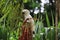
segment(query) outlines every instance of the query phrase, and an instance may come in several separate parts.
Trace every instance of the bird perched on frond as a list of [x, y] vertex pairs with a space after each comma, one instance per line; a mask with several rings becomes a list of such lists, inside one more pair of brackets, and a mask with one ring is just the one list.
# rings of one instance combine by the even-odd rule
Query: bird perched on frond
[[20, 39], [18, 40], [32, 40], [33, 35], [35, 35], [35, 28], [34, 21], [31, 15], [30, 16], [30, 11], [26, 9], [23, 9], [22, 11], [24, 19], [22, 26], [22, 36], [18, 38]]

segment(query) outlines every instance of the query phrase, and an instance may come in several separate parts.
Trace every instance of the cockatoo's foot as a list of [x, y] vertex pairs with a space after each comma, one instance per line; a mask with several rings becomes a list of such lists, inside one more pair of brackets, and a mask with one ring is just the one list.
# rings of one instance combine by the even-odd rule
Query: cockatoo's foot
[[35, 37], [35, 31], [33, 31], [33, 37]]
[[33, 31], [33, 34], [35, 34], [35, 31]]

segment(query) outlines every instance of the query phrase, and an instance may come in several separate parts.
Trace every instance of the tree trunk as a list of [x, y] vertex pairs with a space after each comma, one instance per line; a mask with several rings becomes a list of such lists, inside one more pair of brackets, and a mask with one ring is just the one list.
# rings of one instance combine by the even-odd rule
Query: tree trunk
[[32, 32], [30, 27], [26, 28], [25, 26], [23, 29], [22, 27], [22, 34], [20, 38], [20, 35], [18, 40], [32, 40]]
[[59, 22], [60, 20], [60, 0], [59, 1]]
[[56, 39], [54, 40], [58, 40], [57, 32], [58, 28], [58, 20], [59, 8], [59, 0], [55, 0], [56, 5], [56, 9], [55, 20], [55, 32], [56, 36], [55, 37]]
[[29, 26], [28, 25], [27, 20], [24, 20], [22, 27], [22, 35], [20, 36], [19, 34], [19, 39], [17, 40], [32, 40], [32, 30], [30, 29], [33, 29]]

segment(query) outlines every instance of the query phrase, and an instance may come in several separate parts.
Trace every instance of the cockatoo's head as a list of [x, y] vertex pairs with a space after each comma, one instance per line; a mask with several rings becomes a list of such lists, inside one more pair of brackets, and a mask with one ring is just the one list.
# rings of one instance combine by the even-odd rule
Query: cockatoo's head
[[30, 15], [30, 11], [26, 9], [24, 9], [23, 8], [22, 13], [24, 16]]

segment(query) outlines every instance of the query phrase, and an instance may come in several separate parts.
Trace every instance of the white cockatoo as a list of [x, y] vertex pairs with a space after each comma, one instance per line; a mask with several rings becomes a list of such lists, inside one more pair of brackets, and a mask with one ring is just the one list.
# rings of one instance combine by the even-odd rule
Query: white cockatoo
[[35, 28], [34, 21], [31, 15], [30, 16], [30, 11], [26, 9], [23, 9], [22, 12], [24, 16], [24, 20], [27, 20], [25, 19], [30, 18], [26, 21], [30, 24], [29, 25], [32, 29], [33, 34], [35, 34]]

